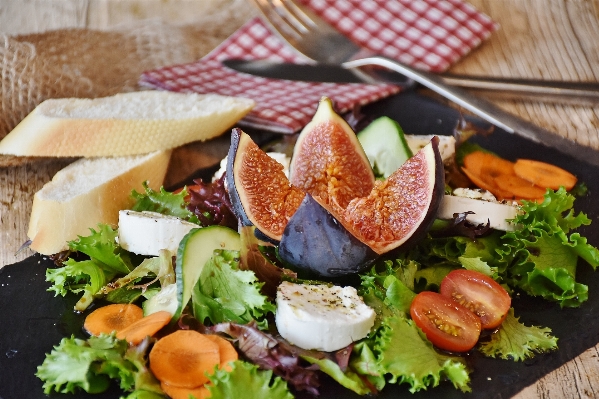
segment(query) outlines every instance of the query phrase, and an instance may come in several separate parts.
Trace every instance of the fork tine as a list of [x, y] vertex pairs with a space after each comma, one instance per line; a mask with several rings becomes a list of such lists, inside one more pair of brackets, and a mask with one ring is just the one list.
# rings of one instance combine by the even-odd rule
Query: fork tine
[[252, 0], [253, 2], [258, 8], [265, 18], [264, 19], [265, 22], [270, 25], [274, 32], [282, 36], [284, 40], [293, 42], [296, 41], [301, 40], [305, 27], [291, 14], [284, 8], [282, 6], [278, 0]]
[[292, 0], [276, 0], [286, 9], [289, 15], [293, 15], [296, 21], [298, 21], [307, 32], [309, 27], [316, 27], [317, 25], [304, 10], [299, 6]]

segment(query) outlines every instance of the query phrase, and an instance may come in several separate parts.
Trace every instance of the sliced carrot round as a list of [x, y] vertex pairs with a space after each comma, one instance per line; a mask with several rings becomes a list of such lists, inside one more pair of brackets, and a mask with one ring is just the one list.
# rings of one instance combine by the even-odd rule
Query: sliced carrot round
[[198, 387], [194, 388], [189, 388], [175, 387], [162, 382], [161, 385], [161, 389], [172, 399], [190, 399], [190, 396], [196, 399], [208, 399], [211, 395], [206, 385], [202, 385]]
[[212, 374], [216, 366], [220, 365], [219, 345], [197, 331], [189, 330], [179, 330], [162, 338], [155, 343], [149, 355], [150, 368], [158, 380], [172, 386], [186, 388], [195, 388], [209, 381], [206, 374]]
[[530, 182], [515, 175], [509, 175], [500, 175], [495, 177], [494, 180], [498, 187], [504, 190], [512, 193], [515, 198], [530, 199], [542, 198], [545, 193], [545, 189], [535, 185]]
[[572, 189], [577, 182], [577, 177], [565, 170], [557, 166], [548, 163], [526, 159], [518, 159], [514, 166], [514, 172], [521, 178], [541, 187], [556, 190], [563, 186], [568, 191]]
[[84, 324], [84, 328], [89, 334], [97, 336], [103, 333], [110, 333], [114, 331], [119, 332], [135, 322], [143, 318], [143, 311], [139, 306], [131, 304], [111, 304], [97, 309], [90, 313], [85, 319]]
[[483, 175], [482, 167], [486, 169], [488, 174], [488, 170], [495, 170], [499, 173], [513, 173], [513, 163], [493, 154], [481, 151], [474, 151], [463, 157], [463, 166], [473, 173], [479, 176]]
[[479, 175], [471, 171], [466, 168], [461, 169], [465, 175], [478, 187], [482, 189], [486, 190], [492, 193], [498, 200], [511, 199], [514, 197], [512, 193], [508, 191], [502, 189], [498, 187], [494, 180], [492, 176], [488, 174]]
[[116, 336], [119, 339], [124, 339], [132, 345], [138, 345], [142, 340], [148, 336], [153, 336], [171, 321], [172, 315], [166, 311], [158, 311], [147, 316], [133, 323], [124, 329], [118, 332]]
[[229, 363], [238, 360], [238, 353], [233, 345], [227, 340], [217, 335], [206, 335], [207, 338], [218, 344], [220, 356], [220, 368], [231, 372], [231, 367]]

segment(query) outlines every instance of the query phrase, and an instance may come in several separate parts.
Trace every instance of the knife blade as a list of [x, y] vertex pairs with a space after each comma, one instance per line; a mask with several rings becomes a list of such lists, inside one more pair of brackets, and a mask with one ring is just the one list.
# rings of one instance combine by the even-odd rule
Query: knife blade
[[[526, 79], [512, 79], [489, 77], [478, 77], [445, 74], [441, 76], [446, 84], [462, 87], [476, 92], [481, 95], [490, 96], [495, 99], [523, 100], [565, 104], [592, 106], [599, 104], [599, 83], [593, 82], [572, 82]], [[229, 59], [221, 62], [227, 67], [240, 72], [262, 77], [286, 80], [337, 83], [392, 83], [407, 89], [415, 87], [416, 83], [403, 75], [387, 70], [362, 67], [349, 69], [337, 65], [323, 64], [304, 64], [284, 63], [265, 60], [251, 60]]]

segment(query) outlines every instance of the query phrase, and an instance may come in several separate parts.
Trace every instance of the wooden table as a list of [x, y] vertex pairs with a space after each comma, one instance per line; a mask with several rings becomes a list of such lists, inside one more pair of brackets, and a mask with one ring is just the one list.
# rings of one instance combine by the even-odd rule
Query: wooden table
[[[599, 9], [597, 1], [583, 0], [469, 0], [473, 5], [500, 23], [501, 27], [490, 39], [452, 68], [450, 72], [507, 77], [536, 78], [599, 82]], [[27, 250], [15, 255], [16, 250], [27, 240], [26, 231], [33, 194], [52, 178], [54, 173], [66, 165], [69, 161], [53, 160], [25, 164], [20, 166], [0, 169], [0, 267], [23, 259], [32, 253]], [[599, 150], [599, 106], [574, 106], [513, 101], [497, 101], [498, 105], [552, 131]], [[588, 398], [599, 397], [599, 344], [522, 391], [516, 397], [520, 399], [547, 398]], [[82, 13], [75, 25], [85, 27], [85, 21], [98, 21]], [[159, 7], [166, 2], [150, 2], [148, 6]], [[88, 12], [93, 9], [94, 0], [88, 0]], [[186, 2], [182, 2], [177, 6], [185, 6]]]

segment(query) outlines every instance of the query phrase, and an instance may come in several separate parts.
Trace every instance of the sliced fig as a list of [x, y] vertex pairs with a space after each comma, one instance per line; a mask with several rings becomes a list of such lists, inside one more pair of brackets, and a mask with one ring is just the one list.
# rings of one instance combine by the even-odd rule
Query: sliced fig
[[313, 197], [307, 193], [297, 210], [288, 222], [279, 245], [279, 255], [281, 259], [299, 269], [325, 277], [338, 277], [360, 272], [368, 268], [379, 255], [355, 237], [328, 211]]
[[384, 254], [409, 242], [422, 238], [434, 220], [444, 193], [444, 169], [438, 146], [440, 140], [435, 136], [430, 143], [409, 159], [396, 171], [383, 181], [377, 181], [373, 189], [367, 196], [352, 200], [338, 219], [342, 221], [346, 228], [378, 254]]
[[323, 97], [313, 118], [305, 127], [300, 134], [295, 145], [290, 167], [290, 180], [292, 185], [318, 198], [328, 208], [338, 212], [345, 208], [352, 199], [368, 195], [374, 186], [375, 177], [368, 159], [356, 135], [346, 121], [335, 112], [330, 99]]
[[289, 219], [299, 206], [306, 193], [292, 186], [283, 171], [283, 166], [270, 157], [256, 145], [249, 135], [237, 128], [232, 131], [232, 142], [229, 150], [227, 164], [227, 187], [234, 212], [244, 226], [254, 225], [260, 233], [271, 241], [276, 242], [280, 240]]

